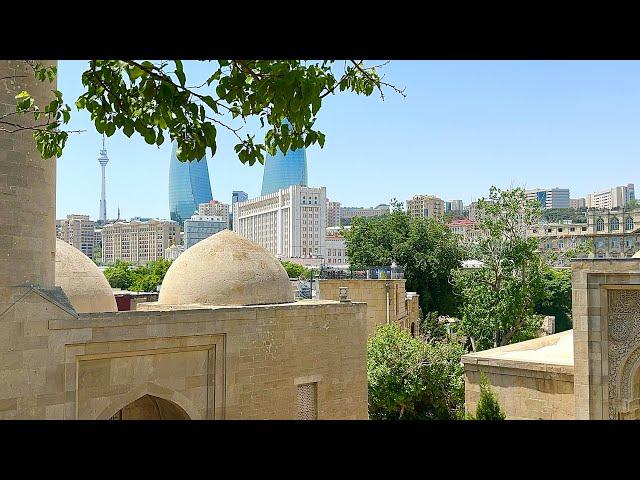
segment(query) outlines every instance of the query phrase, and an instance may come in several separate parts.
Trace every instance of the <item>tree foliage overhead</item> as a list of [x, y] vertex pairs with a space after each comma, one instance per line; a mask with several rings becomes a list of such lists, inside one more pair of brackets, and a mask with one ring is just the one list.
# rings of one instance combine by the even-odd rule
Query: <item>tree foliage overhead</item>
[[421, 308], [425, 311], [436, 311], [446, 314], [455, 314], [457, 307], [457, 301], [450, 282], [450, 272], [459, 267], [463, 252], [456, 237], [443, 223], [428, 219], [411, 217], [396, 205], [390, 214], [377, 217], [354, 217], [350, 229], [344, 231], [346, 243], [346, 251], [351, 267], [358, 269], [374, 266], [388, 266], [394, 261], [403, 268], [407, 290], [419, 292]]
[[[201, 85], [192, 85], [181, 61], [91, 60], [82, 76], [84, 92], [74, 103], [78, 109], [88, 111], [97, 131], [110, 137], [119, 130], [129, 137], [139, 135], [149, 144], [161, 145], [166, 140], [177, 142], [177, 158], [182, 161], [192, 161], [204, 158], [207, 148], [214, 157], [217, 146], [217, 131], [221, 128], [231, 131], [236, 137], [235, 151], [242, 163], [264, 162], [264, 152], [275, 154], [278, 149], [284, 152], [315, 144], [324, 145], [325, 135], [314, 126], [324, 98], [342, 91], [368, 96], [377, 91], [383, 99], [387, 87], [403, 95], [403, 91], [383, 80], [380, 70], [387, 62], [380, 65], [368, 65], [362, 60], [337, 61], [333, 60], [312, 61], [296, 60], [206, 60], [210, 68], [210, 75]], [[70, 121], [70, 109], [62, 100], [62, 93], [56, 90], [55, 97], [44, 113], [38, 110], [28, 92], [19, 92], [17, 111], [36, 116], [48, 115], [48, 122], [41, 128], [33, 129], [38, 150], [44, 158], [61, 155], [69, 132], [61, 128]], [[263, 143], [256, 141], [255, 134], [243, 132], [243, 127], [249, 118], [258, 118], [262, 127], [269, 125]], [[34, 73], [40, 81], [53, 81], [57, 68], [33, 64]]]
[[466, 245], [468, 257], [482, 261], [483, 267], [474, 269], [460, 270], [454, 274], [456, 289], [462, 299], [461, 318], [457, 325], [460, 333], [469, 338], [474, 352], [536, 337], [542, 319], [535, 313], [535, 306], [543, 294], [544, 286], [542, 276], [544, 262], [537, 252], [537, 240], [533, 237], [527, 237], [527, 229], [539, 218], [540, 206], [536, 200], [526, 200], [525, 191], [519, 188], [504, 191], [491, 187], [489, 199], [481, 199], [478, 203], [476, 217], [478, 232], [477, 240]]
[[432, 344], [414, 337], [394, 324], [380, 326], [368, 343], [369, 416], [373, 419], [450, 419], [461, 418], [464, 404], [464, 391], [463, 368], [459, 360], [465, 350], [458, 344], [442, 342]]

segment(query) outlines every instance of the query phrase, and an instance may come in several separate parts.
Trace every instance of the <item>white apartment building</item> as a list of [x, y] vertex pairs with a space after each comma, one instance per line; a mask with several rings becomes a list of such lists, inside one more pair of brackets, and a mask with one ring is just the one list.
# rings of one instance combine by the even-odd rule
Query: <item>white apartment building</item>
[[327, 199], [327, 227], [340, 227], [341, 223], [340, 212], [341, 206], [340, 202], [332, 202]]
[[165, 249], [164, 256], [164, 258], [168, 260], [176, 260], [185, 250], [185, 246], [183, 245], [172, 245]]
[[96, 242], [95, 233], [95, 221], [90, 220], [88, 215], [81, 215], [74, 214], [68, 215], [66, 219], [56, 220], [56, 237], [73, 246], [82, 252], [90, 258], [92, 258]]
[[540, 203], [543, 209], [558, 208], [570, 208], [570, 193], [569, 189], [556, 188], [549, 189], [529, 189], [525, 190], [526, 198], [529, 200], [538, 200]]
[[179, 224], [175, 221], [169, 220], [150, 220], [145, 222], [133, 221], [129, 222], [121, 221], [104, 225], [102, 229], [102, 260], [104, 264], [111, 264], [118, 260], [130, 262], [137, 265], [141, 265], [153, 260], [164, 258], [164, 252], [170, 245], [178, 243]]
[[635, 199], [634, 184], [631, 183], [626, 185], [614, 187], [610, 189], [594, 192], [588, 195], [586, 199], [586, 207], [601, 210], [609, 210], [619, 208], [623, 208], [630, 200]]
[[233, 204], [234, 231], [239, 234], [263, 246], [275, 256], [283, 260], [325, 258], [326, 230], [327, 215], [326, 210], [326, 187], [316, 188], [298, 185], [292, 185], [277, 192]]
[[407, 212], [411, 217], [418, 218], [420, 217], [438, 219], [442, 219], [445, 212], [445, 202], [440, 198], [430, 195], [415, 195], [414, 197], [406, 201], [406, 208]]
[[340, 233], [340, 227], [327, 227], [326, 232], [326, 258], [325, 265], [338, 268], [348, 268], [349, 264], [346, 252], [346, 247], [345, 238]]
[[198, 215], [202, 216], [213, 217], [222, 217], [224, 222], [229, 226], [229, 217], [230, 207], [228, 204], [222, 203], [216, 200], [211, 200], [210, 202], [199, 204], [198, 209]]

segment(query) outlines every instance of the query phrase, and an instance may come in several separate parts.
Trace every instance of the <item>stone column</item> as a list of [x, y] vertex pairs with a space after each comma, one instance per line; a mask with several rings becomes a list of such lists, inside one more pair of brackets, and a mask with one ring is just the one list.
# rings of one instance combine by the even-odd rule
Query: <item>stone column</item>
[[[48, 287], [54, 285], [55, 253], [55, 208], [56, 158], [45, 160], [39, 156], [31, 130], [12, 133], [3, 130], [13, 130], [12, 126], [0, 125], [0, 303], [11, 294], [11, 286], [27, 283]], [[5, 115], [15, 112], [15, 95], [23, 90], [28, 90], [42, 110], [54, 95], [50, 91], [57, 88], [57, 82], [39, 81], [35, 79], [32, 68], [23, 61], [0, 61], [0, 115], [6, 121], [14, 121], [23, 125], [34, 125], [34, 119], [25, 115]], [[57, 61], [38, 61], [43, 64], [52, 65]]]

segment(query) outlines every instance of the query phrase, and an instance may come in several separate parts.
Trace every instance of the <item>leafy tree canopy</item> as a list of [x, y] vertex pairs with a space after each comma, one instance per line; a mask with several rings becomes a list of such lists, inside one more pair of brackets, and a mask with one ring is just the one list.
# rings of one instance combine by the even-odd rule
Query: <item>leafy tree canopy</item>
[[464, 404], [464, 390], [463, 369], [459, 359], [465, 350], [460, 345], [446, 342], [430, 343], [414, 337], [394, 324], [380, 326], [368, 343], [369, 416], [373, 419], [452, 419], [461, 418]]
[[155, 292], [157, 288], [162, 282], [167, 271], [171, 264], [171, 260], [163, 259], [158, 259], [148, 263], [143, 266], [135, 267], [130, 263], [118, 259], [113, 265], [106, 268], [104, 273], [111, 287], [139, 292]]
[[[338, 61], [264, 60], [206, 60], [211, 73], [203, 84], [195, 85], [189, 80], [182, 61], [91, 60], [81, 78], [84, 91], [75, 102], [76, 109], [88, 111], [97, 131], [109, 137], [119, 130], [129, 137], [139, 134], [148, 144], [160, 146], [167, 140], [177, 142], [177, 158], [182, 161], [201, 160], [208, 148], [212, 157], [216, 154], [218, 128], [230, 130], [236, 137], [235, 151], [241, 162], [252, 165], [257, 161], [263, 163], [265, 151], [273, 155], [277, 150], [286, 151], [317, 144], [324, 147], [325, 135], [314, 126], [323, 101], [327, 96], [343, 92], [369, 96], [376, 91], [384, 98], [384, 89], [388, 87], [404, 96], [403, 91], [383, 80], [379, 69], [389, 62], [378, 65], [368, 65], [362, 60]], [[54, 90], [54, 99], [41, 111], [27, 90], [17, 94], [17, 113], [32, 115], [37, 122], [35, 126], [20, 124], [18, 119], [0, 117], [0, 122], [8, 131], [33, 130], [38, 150], [45, 159], [61, 155], [70, 131], [63, 128], [71, 119], [71, 108], [63, 101], [61, 91]], [[57, 72], [56, 67], [25, 60], [38, 80], [53, 82]], [[259, 120], [262, 127], [269, 125], [263, 143], [256, 141], [255, 134], [243, 132], [244, 125], [250, 117]]]
[[394, 261], [404, 269], [404, 275], [407, 281], [407, 290], [419, 292], [421, 307], [425, 311], [438, 311], [445, 314], [455, 314], [457, 307], [457, 301], [450, 282], [450, 271], [459, 267], [464, 254], [455, 235], [451, 233], [445, 225], [432, 219], [412, 218], [395, 204], [390, 214], [378, 217], [354, 217], [350, 229], [344, 231], [347, 256], [352, 268], [358, 269], [374, 266], [388, 266]]
[[290, 278], [297, 278], [297, 279], [301, 278], [306, 279], [310, 278], [310, 274], [311, 270], [306, 268], [302, 265], [297, 264], [289, 261], [283, 261], [281, 262], [287, 273]]
[[539, 218], [540, 206], [536, 200], [527, 200], [524, 191], [520, 188], [504, 191], [491, 187], [489, 199], [481, 199], [477, 204], [476, 224], [479, 232], [476, 241], [466, 244], [467, 253], [470, 258], [479, 260], [484, 264], [481, 268], [457, 271], [454, 276], [456, 288], [462, 299], [461, 318], [457, 325], [460, 333], [469, 338], [474, 352], [536, 337], [542, 318], [536, 314], [534, 307], [543, 295], [544, 286], [542, 276], [544, 262], [537, 252], [537, 240], [526, 235], [527, 228]]

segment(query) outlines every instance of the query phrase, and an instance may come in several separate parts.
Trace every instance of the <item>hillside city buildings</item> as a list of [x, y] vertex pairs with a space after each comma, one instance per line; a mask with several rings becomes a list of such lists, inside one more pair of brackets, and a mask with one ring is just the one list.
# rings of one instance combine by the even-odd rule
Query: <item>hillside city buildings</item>
[[81, 215], [74, 214], [67, 215], [66, 219], [56, 220], [56, 237], [61, 240], [75, 247], [90, 258], [92, 258], [96, 244], [96, 222], [91, 220], [88, 215]]
[[356, 217], [368, 217], [366, 218], [381, 216], [390, 212], [390, 206], [387, 204], [380, 204], [374, 207], [340, 207], [340, 225], [350, 225], [353, 218]]
[[543, 209], [558, 208], [570, 208], [570, 191], [566, 188], [559, 188], [546, 189], [528, 189], [524, 191], [528, 200], [537, 200], [541, 205]]
[[180, 228], [178, 222], [171, 220], [150, 220], [145, 222], [135, 221], [126, 222], [122, 221], [104, 225], [102, 229], [102, 263], [109, 265], [120, 259], [137, 265], [143, 265], [150, 261], [164, 257], [164, 252], [170, 245], [175, 244]]
[[170, 161], [169, 172], [169, 209], [171, 221], [172, 220], [182, 224], [185, 219], [189, 219], [198, 209], [198, 204], [210, 202], [213, 199], [211, 190], [209, 174], [206, 157], [199, 161], [185, 162], [180, 162], [177, 157], [177, 143], [174, 142]]
[[596, 209], [613, 209], [625, 207], [631, 200], [635, 199], [634, 184], [632, 183], [622, 186], [613, 187], [610, 189], [594, 192], [588, 195], [586, 199], [586, 207]]
[[406, 210], [409, 215], [414, 218], [426, 218], [439, 219], [443, 218], [445, 211], [445, 204], [443, 200], [433, 195], [416, 195], [410, 199], [406, 200]]

